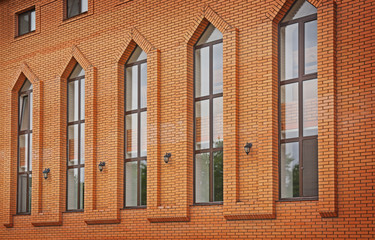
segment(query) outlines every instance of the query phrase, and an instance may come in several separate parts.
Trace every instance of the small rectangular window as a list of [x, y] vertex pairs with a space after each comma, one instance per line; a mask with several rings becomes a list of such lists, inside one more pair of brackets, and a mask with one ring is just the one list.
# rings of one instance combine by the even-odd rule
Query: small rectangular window
[[66, 0], [66, 18], [70, 18], [78, 15], [82, 13], [84, 13], [88, 11], [88, 0]]
[[18, 36], [19, 36], [35, 31], [35, 9], [31, 9], [31, 10], [18, 14]]

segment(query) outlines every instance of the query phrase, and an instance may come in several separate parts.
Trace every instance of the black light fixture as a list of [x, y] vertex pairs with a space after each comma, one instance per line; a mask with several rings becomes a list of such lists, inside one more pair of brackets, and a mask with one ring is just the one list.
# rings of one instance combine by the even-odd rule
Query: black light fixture
[[50, 169], [49, 168], [45, 168], [43, 172], [44, 179], [47, 179], [48, 177], [48, 173], [49, 175]]
[[248, 155], [252, 146], [252, 143], [248, 143], [248, 141], [244, 147], [244, 150], [247, 155]]
[[171, 153], [166, 153], [164, 156], [164, 162], [167, 163], [168, 163], [171, 156]]
[[105, 167], [105, 162], [103, 161], [104, 162], [100, 162], [98, 166], [100, 172], [104, 171], [103, 170], [104, 165]]

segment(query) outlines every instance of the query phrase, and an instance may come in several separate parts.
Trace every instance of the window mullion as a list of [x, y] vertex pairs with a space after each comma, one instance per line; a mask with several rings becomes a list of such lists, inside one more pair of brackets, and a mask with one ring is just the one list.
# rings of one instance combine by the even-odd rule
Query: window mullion
[[298, 51], [299, 51], [298, 57], [299, 71], [298, 95], [299, 97], [298, 101], [299, 113], [299, 196], [303, 198], [303, 82], [302, 78], [304, 74], [304, 33], [303, 22], [299, 21], [298, 24], [298, 35], [299, 47]]
[[209, 117], [210, 125], [209, 123], [210, 129], [210, 137], [209, 135], [210, 141], [209, 140], [210, 148], [210, 164], [209, 169], [210, 189], [210, 194], [209, 198], [211, 203], [214, 200], [213, 195], [213, 188], [214, 190], [213, 181], [213, 149], [213, 99], [213, 45], [209, 45], [209, 92], [210, 96], [209, 103]]
[[80, 205], [81, 201], [80, 196], [81, 195], [80, 192], [81, 192], [80, 185], [81, 165], [81, 125], [81, 85], [81, 80], [82, 79], [78, 80], [78, 117], [79, 121], [78, 126], [78, 163], [79, 167], [77, 168], [78, 172], [78, 193], [77, 200], [78, 202], [77, 209], [80, 209]]
[[140, 196], [141, 192], [140, 185], [140, 162], [139, 158], [141, 157], [141, 140], [140, 136], [141, 130], [141, 111], [140, 113], [141, 105], [141, 64], [139, 64], [137, 65], [138, 77], [138, 102], [138, 114], [137, 112], [138, 118], [138, 124], [137, 139], [138, 143], [137, 145], [138, 151], [137, 172], [137, 191], [138, 189], [137, 198], [137, 206], [140, 206]]

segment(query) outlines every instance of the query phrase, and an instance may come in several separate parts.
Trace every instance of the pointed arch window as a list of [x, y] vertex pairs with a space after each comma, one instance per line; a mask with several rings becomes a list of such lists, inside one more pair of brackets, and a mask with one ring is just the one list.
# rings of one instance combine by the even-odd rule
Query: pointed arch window
[[279, 44], [280, 54], [279, 79], [280, 135], [280, 199], [294, 199], [299, 198], [316, 199], [318, 195], [318, 114], [317, 69], [317, 9], [306, 0], [297, 0], [287, 14], [279, 24]]
[[32, 178], [32, 127], [33, 95], [33, 86], [27, 78], [19, 92], [19, 100], [18, 135], [18, 186], [17, 190], [18, 194], [17, 201], [17, 214], [30, 214], [31, 210], [31, 200]]
[[68, 211], [75, 210], [84, 210], [84, 191], [85, 159], [85, 103], [85, 72], [81, 66], [77, 63], [68, 79], [68, 101], [67, 105], [68, 113], [67, 120], [68, 118], [67, 131], [67, 203], [66, 207]]
[[222, 33], [210, 23], [194, 47], [194, 114], [195, 118], [194, 125], [194, 176], [195, 189], [194, 192], [194, 203], [223, 202], [223, 38]]
[[138, 45], [134, 50], [129, 59], [125, 65], [125, 87], [126, 91], [125, 102], [125, 184], [125, 207], [139, 207], [146, 206], [147, 202], [147, 117], [147, 55]]

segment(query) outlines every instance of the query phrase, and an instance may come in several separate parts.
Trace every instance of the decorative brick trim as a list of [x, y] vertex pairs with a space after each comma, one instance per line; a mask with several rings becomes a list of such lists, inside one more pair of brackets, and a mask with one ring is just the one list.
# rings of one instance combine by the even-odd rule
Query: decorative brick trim
[[148, 55], [152, 50], [156, 50], [155, 49], [151, 43], [134, 27], [132, 27], [127, 34], [125, 38], [125, 39], [120, 46], [117, 51], [116, 63], [122, 65], [124, 65], [137, 44], [143, 51], [145, 51]]
[[190, 221], [189, 217], [184, 216], [182, 217], [174, 217], [158, 218], [146, 218], [150, 221], [148, 222], [155, 223], [172, 222], [188, 222]]
[[[271, 4], [267, 12], [266, 11], [266, 16], [268, 19], [277, 23], [280, 22], [283, 17], [290, 8], [292, 5], [296, 0], [273, 0]], [[317, 8], [319, 8], [321, 5], [323, 1], [324, 0], [308, 0], [309, 2]], [[335, 2], [337, 0], [330, 0]]]
[[336, 120], [337, 116], [336, 107], [336, 30], [336, 4], [335, 0], [325, 0], [324, 3], [320, 4], [318, 10], [318, 107], [318, 156], [319, 160], [318, 164], [319, 170], [319, 213], [324, 218], [338, 216], [337, 187], [337, 126]]
[[194, 45], [197, 40], [200, 36], [208, 24], [209, 23], [213, 24], [220, 32], [224, 33], [229, 29], [234, 28], [230, 25], [224, 20], [207, 4], [205, 4], [204, 8], [200, 11], [198, 13], [193, 22], [192, 26], [191, 26], [189, 31], [187, 31], [184, 37], [184, 41], [186, 45], [187, 44]]
[[236, 220], [269, 220], [276, 219], [276, 214], [252, 214], [248, 215], [224, 215], [225, 219], [229, 221]]
[[4, 212], [4, 225], [8, 228], [13, 226], [13, 215], [16, 215], [17, 195], [17, 148], [18, 116], [18, 93], [27, 78], [32, 83], [33, 87], [33, 141], [32, 156], [33, 160], [32, 164], [33, 170], [32, 207], [32, 216], [41, 210], [41, 184], [42, 150], [41, 146], [42, 140], [42, 103], [43, 93], [42, 84], [29, 67], [25, 61], [19, 67], [16, 72], [14, 80], [10, 84], [8, 89], [11, 104], [10, 113], [10, 121], [8, 129], [10, 138], [7, 152], [9, 161], [4, 161], [4, 169], [9, 170], [4, 172], [4, 180], [6, 188], [5, 187], [3, 192], [4, 198], [3, 206]]

